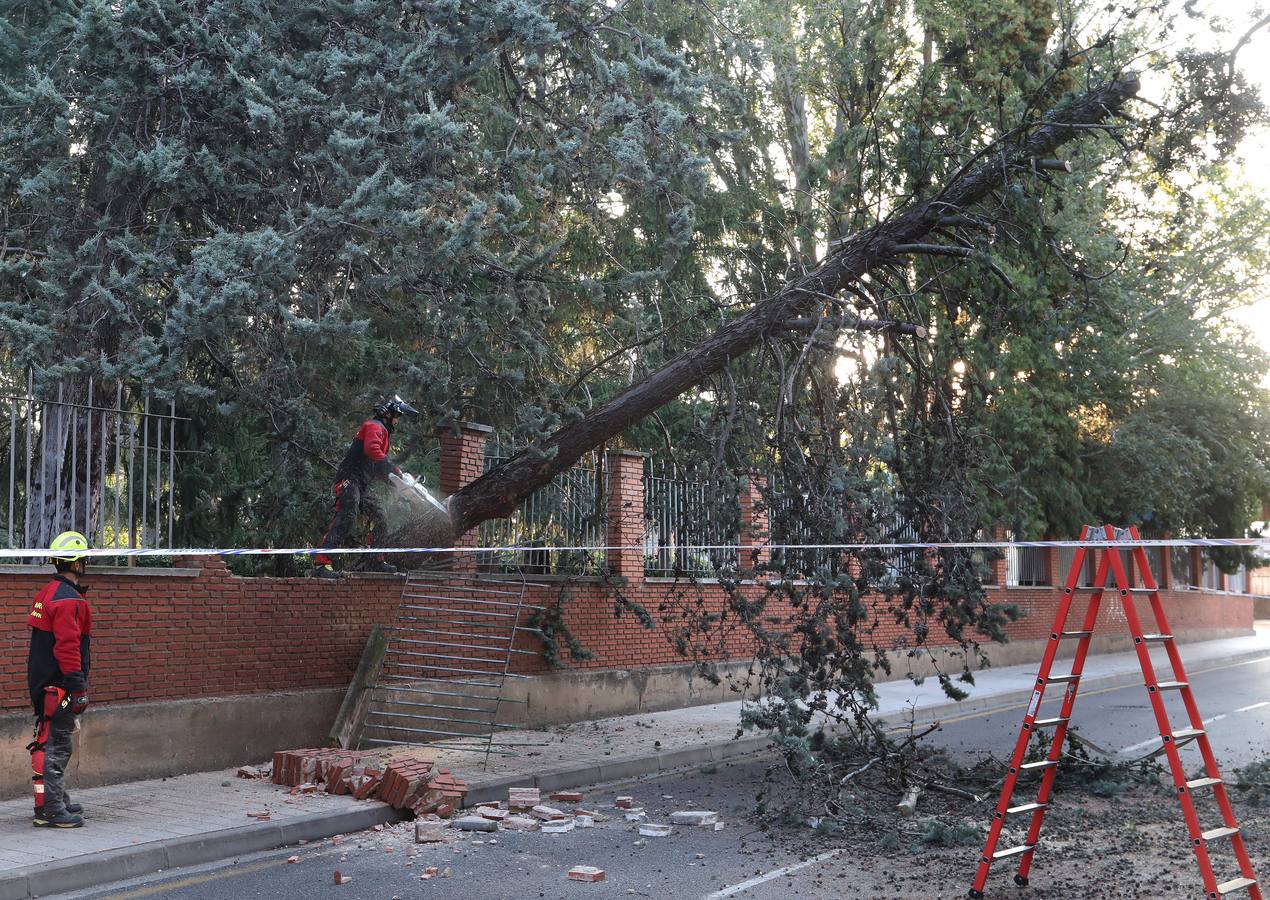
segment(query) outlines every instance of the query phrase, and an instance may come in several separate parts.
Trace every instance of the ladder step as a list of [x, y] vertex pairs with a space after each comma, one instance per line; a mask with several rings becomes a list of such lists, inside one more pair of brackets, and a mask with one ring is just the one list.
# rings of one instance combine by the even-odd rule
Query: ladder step
[[1051, 684], [1071, 683], [1078, 681], [1080, 677], [1080, 673], [1072, 673], [1058, 676], [1052, 676], [1046, 679], [1046, 683]]
[[1091, 636], [1094, 632], [1087, 630], [1076, 630], [1072, 631], [1065, 631], [1061, 632], [1061, 636], [1067, 638], [1074, 637], [1081, 638]]
[[1051, 760], [1048, 759], [1040, 761], [1025, 763], [1020, 766], [1020, 771], [1027, 771], [1040, 770], [1052, 767], [1057, 766], [1059, 760]]
[[1009, 848], [1004, 850], [996, 851], [993, 855], [994, 860], [1002, 859], [1022, 854], [1034, 849], [1036, 845], [1032, 844], [1025, 844]]
[[1195, 789], [1223, 784], [1223, 780], [1218, 777], [1203, 777], [1185, 782], [1188, 789]]
[[1188, 687], [1188, 682], [1178, 681], [1167, 681], [1157, 683], [1156, 688], [1161, 691], [1172, 690], [1180, 690]]
[[1174, 730], [1173, 735], [1175, 745], [1179, 745], [1193, 740], [1206, 734], [1205, 729], [1186, 728]]
[[1038, 719], [1033, 723], [1036, 728], [1057, 726], [1070, 720], [1066, 717], [1052, 717], [1054, 718]]
[[1143, 634], [1142, 637], [1143, 641], [1149, 643], [1154, 643], [1174, 640], [1173, 639], [1173, 634]]
[[1255, 879], [1244, 877], [1238, 877], [1219, 884], [1217, 886], [1218, 895], [1224, 895], [1254, 886], [1258, 883]]
[[1233, 836], [1239, 834], [1239, 827], [1224, 826], [1201, 833], [1201, 837], [1205, 842]]
[[1048, 808], [1048, 803], [1033, 802], [1017, 806], [1011, 807], [1006, 810], [1006, 815], [1013, 815], [1026, 813]]

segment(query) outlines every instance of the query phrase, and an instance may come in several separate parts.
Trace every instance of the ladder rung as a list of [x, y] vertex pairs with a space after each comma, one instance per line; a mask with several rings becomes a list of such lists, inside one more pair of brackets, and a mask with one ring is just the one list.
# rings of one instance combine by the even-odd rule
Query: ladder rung
[[1218, 777], [1203, 777], [1186, 782], [1187, 789], [1196, 789], [1218, 785], [1223, 783], [1222, 779]]
[[[381, 680], [395, 680], [411, 682], [436, 682], [448, 685], [459, 685], [489, 687], [503, 687], [502, 682], [492, 681], [483, 681], [450, 677], [394, 674], [383, 674]], [[398, 688], [376, 685], [386, 690], [396, 690]]]
[[1033, 844], [1025, 844], [997, 851], [993, 855], [993, 859], [996, 860], [1015, 856], [1032, 850], [1036, 846]]
[[1244, 877], [1237, 877], [1217, 885], [1217, 890], [1219, 895], [1225, 895], [1239, 890], [1248, 888], [1257, 885], [1256, 879]]
[[1070, 683], [1078, 681], [1080, 677], [1080, 673], [1071, 673], [1069, 674], [1048, 677], [1050, 678], [1045, 679], [1047, 684], [1053, 684]]
[[1188, 683], [1181, 681], [1166, 681], [1164, 682], [1158, 682], [1155, 687], [1160, 691], [1175, 690], [1180, 690], [1188, 687]]
[[1070, 720], [1066, 717], [1052, 717], [1054, 718], [1038, 719], [1033, 722], [1035, 727], [1049, 727], [1056, 726]]
[[[496, 666], [505, 665], [509, 657], [501, 657], [455, 656], [432, 651], [413, 651], [398, 649], [390, 649], [387, 656], [404, 656], [429, 659], [441, 659], [476, 664], [488, 664]], [[500, 652], [496, 650], [492, 652]]]
[[1028, 771], [1039, 770], [1055, 766], [1059, 763], [1057, 760], [1046, 759], [1040, 761], [1025, 763], [1020, 766], [1020, 771]]
[[1173, 732], [1174, 743], [1178, 745], [1195, 739], [1206, 734], [1205, 729], [1183, 728]]
[[1048, 808], [1048, 803], [1033, 802], [1009, 808], [1006, 811], [1006, 815], [1013, 815], [1031, 812], [1042, 809]]
[[1081, 638], [1091, 636], [1093, 632], [1089, 630], [1075, 630], [1073, 631], [1065, 631], [1061, 632], [1061, 636], [1066, 638], [1073, 637], [1077, 637]]
[[[524, 608], [541, 610], [546, 608], [535, 604], [512, 602], [470, 597], [454, 597], [426, 594], [412, 593], [403, 591], [403, 596], [413, 599], [432, 600], [445, 602], [468, 603], [482, 605], [492, 605], [515, 608]], [[421, 608], [416, 606], [409, 606], [406, 608]]]
[[517, 617], [517, 613], [508, 613], [489, 611], [478, 609], [473, 610], [403, 604], [401, 608], [416, 611], [422, 611], [432, 613], [443, 613], [463, 615], [477, 617], [493, 617], [513, 619]]
[[1223, 826], [1202, 833], [1201, 837], [1205, 842], [1233, 836], [1239, 833], [1239, 827]]
[[1143, 641], [1149, 643], [1169, 641], [1173, 640], [1173, 634], [1143, 634], [1142, 637]]

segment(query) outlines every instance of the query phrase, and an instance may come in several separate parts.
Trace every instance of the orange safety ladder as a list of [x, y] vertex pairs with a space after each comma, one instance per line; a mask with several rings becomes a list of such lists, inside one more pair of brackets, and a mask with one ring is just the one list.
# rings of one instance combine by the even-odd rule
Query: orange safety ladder
[[[1026, 887], [1066, 736], [1078, 688], [1105, 589], [1118, 592], [1145, 681], [1204, 886], [1204, 896], [1211, 900], [1243, 890], [1254, 900], [1262, 896], [1219, 769], [1169, 627], [1144, 548], [1138, 544], [1127, 548], [1145, 587], [1131, 588], [1119, 547], [1103, 547], [1092, 585], [1080, 585], [1087, 556], [1095, 547], [1077, 546], [1049, 639], [969, 896], [980, 899], [993, 862], [1019, 856], [1015, 883]], [[1214, 874], [1207, 844], [1229, 838], [1242, 875], [1219, 884]], [[1208, 831], [1201, 827], [1191, 792], [1202, 789], [1212, 789], [1224, 823]], [[1121, 531], [1109, 526], [1083, 526], [1080, 542], [1140, 540], [1136, 527]], [[1022, 844], [997, 850], [1006, 818], [1030, 814], [1030, 825]], [[1038, 762], [1023, 763], [1030, 737], [1039, 728], [1055, 729], [1047, 758]], [[1035, 801], [1011, 806], [1012, 796], [1022, 773], [1041, 771], [1042, 778]], [[1205, 777], [1188, 780], [1178, 749], [1190, 742], [1198, 744], [1205, 766]], [[1165, 691], [1179, 691], [1189, 719], [1188, 727], [1173, 730], [1162, 696]], [[1057, 684], [1067, 685], [1057, 717], [1040, 719], [1036, 718], [1047, 686]], [[1061, 640], [1078, 640], [1070, 674], [1050, 675]], [[1079, 591], [1092, 591], [1080, 630], [1064, 630], [1074, 596]], [[1132, 594], [1147, 593], [1159, 632], [1144, 634]], [[1150, 644], [1163, 644], [1173, 671], [1173, 680], [1158, 680], [1149, 652]], [[1114, 576], [1114, 584], [1108, 585], [1108, 575]]]

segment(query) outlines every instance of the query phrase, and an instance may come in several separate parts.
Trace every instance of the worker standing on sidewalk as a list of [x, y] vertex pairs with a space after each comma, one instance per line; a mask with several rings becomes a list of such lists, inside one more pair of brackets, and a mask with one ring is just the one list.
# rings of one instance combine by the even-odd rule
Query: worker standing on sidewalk
[[65, 773], [72, 754], [72, 735], [76, 725], [76, 717], [88, 707], [87, 680], [90, 663], [91, 614], [81, 581], [85, 572], [84, 558], [78, 554], [88, 549], [88, 540], [76, 531], [61, 533], [49, 546], [57, 576], [37, 594], [27, 620], [32, 632], [28, 660], [28, 683], [36, 719], [34, 739], [28, 746], [32, 760], [35, 811], [33, 826], [71, 828], [83, 826], [82, 807], [71, 802], [65, 790]]
[[[395, 394], [392, 398], [376, 405], [371, 418], [364, 422], [356, 434], [336, 472], [334, 488], [335, 506], [333, 517], [322, 539], [322, 548], [348, 547], [359, 515], [368, 521], [366, 546], [373, 546], [378, 537], [387, 530], [387, 520], [382, 506], [369, 490], [373, 479], [387, 480], [390, 474], [402, 476], [402, 470], [388, 458], [390, 437], [402, 415], [416, 416], [418, 411]], [[338, 577], [328, 554], [318, 554], [315, 559], [316, 566], [310, 574], [319, 577]], [[362, 571], [391, 573], [397, 571], [380, 557], [360, 567]]]

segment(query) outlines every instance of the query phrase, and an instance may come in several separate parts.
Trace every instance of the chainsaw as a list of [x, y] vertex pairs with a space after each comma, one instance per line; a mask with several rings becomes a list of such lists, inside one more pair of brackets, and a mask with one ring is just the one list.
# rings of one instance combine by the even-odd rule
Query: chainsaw
[[448, 517], [449, 512], [445, 503], [437, 498], [424, 487], [423, 481], [408, 473], [403, 472], [400, 476], [394, 473], [388, 475], [389, 482], [396, 494], [411, 503], [426, 502]]

